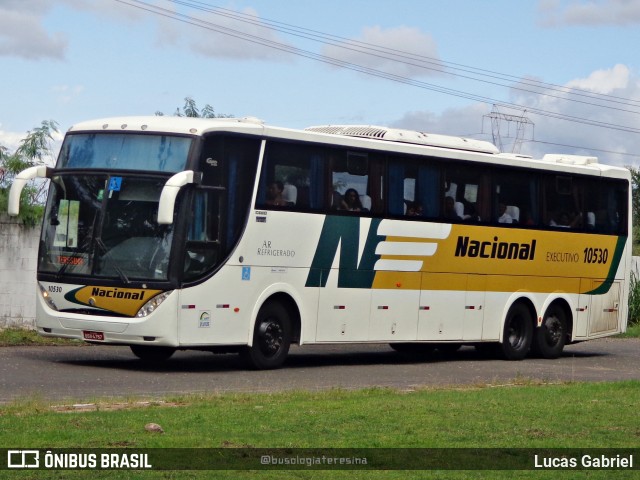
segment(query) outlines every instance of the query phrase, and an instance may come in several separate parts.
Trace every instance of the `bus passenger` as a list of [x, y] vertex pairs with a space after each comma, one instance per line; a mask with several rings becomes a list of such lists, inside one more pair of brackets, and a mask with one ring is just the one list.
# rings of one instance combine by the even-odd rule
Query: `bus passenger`
[[272, 181], [267, 190], [267, 197], [266, 204], [272, 206], [286, 206], [288, 203], [284, 200], [283, 196], [284, 186], [282, 182], [278, 181]]
[[454, 198], [450, 196], [446, 196], [444, 203], [444, 218], [452, 220], [461, 221], [462, 219], [455, 210], [455, 202]]
[[510, 214], [509, 215], [506, 211], [506, 205], [503, 203], [499, 203], [498, 210], [498, 223], [509, 223], [509, 224], [513, 223], [513, 219]]
[[558, 214], [556, 222], [552, 219], [549, 226], [560, 228], [567, 228], [571, 229], [580, 227], [582, 222], [582, 213], [575, 215], [572, 220], [570, 216], [566, 211], [563, 211]]
[[360, 200], [358, 192], [354, 188], [350, 188], [346, 190], [340, 208], [341, 210], [354, 211], [356, 212], [365, 211]]
[[410, 202], [407, 207], [406, 215], [409, 216], [422, 216], [423, 214], [423, 209], [422, 205], [418, 202]]

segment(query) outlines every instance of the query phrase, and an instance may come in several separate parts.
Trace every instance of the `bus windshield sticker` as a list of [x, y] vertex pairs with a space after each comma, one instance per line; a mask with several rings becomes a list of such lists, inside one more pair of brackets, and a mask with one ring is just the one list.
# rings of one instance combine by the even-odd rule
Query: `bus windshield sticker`
[[120, 191], [122, 183], [122, 177], [111, 177], [109, 184], [109, 191]]

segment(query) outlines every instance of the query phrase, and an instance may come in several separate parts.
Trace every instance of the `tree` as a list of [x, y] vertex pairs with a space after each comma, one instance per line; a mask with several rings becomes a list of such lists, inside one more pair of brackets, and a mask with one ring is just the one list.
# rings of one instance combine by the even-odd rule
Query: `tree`
[[[173, 116], [186, 117], [213, 118], [232, 118], [234, 115], [224, 114], [216, 114], [212, 106], [207, 103], [200, 111], [198, 108], [195, 101], [190, 97], [185, 97], [185, 103], [182, 109], [177, 108]], [[157, 111], [156, 116], [164, 116], [162, 112]]]
[[[29, 167], [46, 164], [53, 165], [54, 161], [54, 156], [52, 144], [54, 140], [54, 134], [58, 132], [58, 123], [52, 120], [44, 120], [41, 125], [26, 133], [25, 138], [21, 140], [18, 148], [12, 154], [7, 147], [0, 145], [0, 211], [7, 212], [9, 190], [14, 178], [20, 172]], [[41, 217], [46, 196], [46, 183], [40, 179], [33, 181], [23, 189], [20, 206], [20, 217], [24, 224], [34, 226]]]

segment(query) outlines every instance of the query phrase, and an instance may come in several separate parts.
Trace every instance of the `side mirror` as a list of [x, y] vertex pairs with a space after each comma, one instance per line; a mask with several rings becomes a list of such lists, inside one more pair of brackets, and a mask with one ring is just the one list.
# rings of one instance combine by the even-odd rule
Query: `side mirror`
[[172, 176], [165, 184], [161, 193], [159, 202], [157, 220], [159, 225], [171, 225], [173, 222], [173, 217], [176, 198], [181, 188], [188, 184], [199, 183], [201, 174], [198, 174], [191, 170], [187, 170], [178, 173]]
[[19, 213], [21, 192], [26, 184], [31, 180], [37, 178], [50, 178], [52, 169], [44, 165], [27, 168], [19, 173], [15, 178], [10, 190], [8, 206], [8, 214], [11, 216], [17, 216]]

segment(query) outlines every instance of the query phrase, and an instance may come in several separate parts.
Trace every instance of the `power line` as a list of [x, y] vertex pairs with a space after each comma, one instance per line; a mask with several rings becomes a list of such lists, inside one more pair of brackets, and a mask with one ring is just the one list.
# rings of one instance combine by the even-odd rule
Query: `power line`
[[[628, 126], [560, 113], [498, 100], [480, 95], [453, 89], [372, 68], [320, 54], [220, 25], [137, 0], [115, 0], [120, 3], [171, 19], [294, 55], [368, 75], [448, 95], [506, 108], [521, 110], [525, 109], [530, 113], [545, 117], [630, 133], [640, 133], [640, 127]], [[464, 70], [458, 66], [478, 72], [486, 72], [500, 76], [504, 79], [512, 78], [539, 88], [550, 88], [556, 91], [632, 106], [639, 101], [536, 81], [519, 79], [513, 76], [439, 60], [385, 47], [347, 39], [271, 20], [265, 21], [252, 16], [217, 7], [205, 6], [202, 2], [179, 0], [166, 0], [170, 2], [211, 13], [217, 10], [225, 12], [224, 16], [269, 29], [275, 29], [268, 24], [282, 25], [292, 30], [288, 32], [278, 29], [281, 33], [285, 33], [331, 45], [345, 47], [336, 43], [324, 40], [321, 38], [334, 38], [349, 44], [358, 45], [377, 51], [393, 53], [400, 58], [420, 58], [424, 61], [446, 65], [453, 69]], [[533, 140], [529, 142], [595, 151], [626, 156], [640, 157], [640, 154], [636, 154]], [[632, 113], [638, 112], [582, 101], [577, 102]], [[529, 91], [537, 95], [551, 96], [565, 100], [574, 100], [538, 92]], [[321, 39], [310, 38], [295, 31], [308, 32]], [[383, 58], [403, 63], [408, 63], [401, 60], [384, 56]], [[361, 53], [372, 54], [361, 50], [355, 50]], [[512, 86], [501, 85], [512, 89]], [[455, 74], [441, 70], [444, 73]]]
[[453, 89], [372, 68], [305, 50], [258, 36], [193, 17], [138, 0], [115, 0], [121, 3], [152, 13], [229, 36], [295, 55], [369, 75], [457, 97], [519, 110], [526, 109], [531, 113], [552, 118], [631, 133], [640, 133], [640, 127], [635, 127], [564, 114], [533, 107], [529, 107], [476, 94]]
[[[504, 87], [556, 98], [617, 110], [615, 107], [567, 98], [542, 92], [529, 90], [511, 85], [507, 85], [474, 77], [452, 73], [446, 69], [484, 76], [489, 78], [512, 81], [537, 88], [543, 88], [557, 92], [628, 106], [640, 106], [640, 100], [626, 98], [543, 82], [456, 63], [445, 61], [430, 57], [325, 33], [269, 19], [259, 19], [255, 16], [208, 4], [194, 0], [165, 0], [171, 3], [184, 6], [231, 19], [280, 32], [349, 50], [425, 69]], [[406, 61], [402, 59], [421, 62], [434, 66], [430, 67]], [[640, 111], [619, 109], [631, 113], [640, 113]]]

